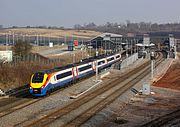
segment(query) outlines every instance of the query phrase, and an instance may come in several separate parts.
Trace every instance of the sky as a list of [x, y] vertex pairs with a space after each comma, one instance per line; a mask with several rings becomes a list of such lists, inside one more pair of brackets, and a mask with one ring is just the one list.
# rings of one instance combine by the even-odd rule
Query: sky
[[98, 25], [102, 25], [108, 22], [126, 23], [127, 20], [134, 22], [140, 22], [163, 23], [169, 23], [180, 22], [180, 0], [0, 0], [0, 25], [3, 25], [3, 27], [20, 26], [52, 26], [71, 28], [76, 24], [82, 24], [80, 25], [87, 24], [93, 22]]

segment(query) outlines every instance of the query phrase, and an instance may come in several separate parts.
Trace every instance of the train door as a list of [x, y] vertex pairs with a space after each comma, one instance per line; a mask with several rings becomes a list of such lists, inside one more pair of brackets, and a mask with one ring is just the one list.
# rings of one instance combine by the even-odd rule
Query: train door
[[78, 77], [78, 68], [77, 67], [73, 67], [72, 70], [73, 75], [73, 79], [76, 80]]
[[95, 73], [96, 70], [96, 61], [93, 61], [92, 64], [92, 68]]

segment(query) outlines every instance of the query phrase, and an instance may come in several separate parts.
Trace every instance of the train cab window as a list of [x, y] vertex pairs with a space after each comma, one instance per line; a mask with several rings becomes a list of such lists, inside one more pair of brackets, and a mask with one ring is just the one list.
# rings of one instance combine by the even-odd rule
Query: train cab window
[[44, 73], [38, 72], [36, 73], [35, 73], [32, 79], [32, 83], [42, 83], [44, 78]]
[[104, 64], [106, 62], [103, 60], [101, 61], [100, 62], [99, 60], [98, 65]]
[[58, 80], [68, 76], [72, 75], [72, 71], [68, 71], [68, 72], [63, 73], [56, 76], [57, 81]]
[[110, 57], [112, 58], [107, 59], [108, 62], [114, 60], [114, 57]]
[[79, 72], [92, 68], [92, 66], [91, 65], [87, 65], [87, 66], [82, 67], [78, 69], [79, 71]]

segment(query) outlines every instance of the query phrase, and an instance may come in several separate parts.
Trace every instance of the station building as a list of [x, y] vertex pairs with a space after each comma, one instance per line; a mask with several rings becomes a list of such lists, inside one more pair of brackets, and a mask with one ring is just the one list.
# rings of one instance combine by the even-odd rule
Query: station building
[[93, 47], [91, 48], [101, 48], [107, 50], [113, 50], [111, 49], [118, 50], [120, 48], [122, 41], [122, 35], [110, 33], [104, 33], [96, 37], [91, 40], [90, 39], [90, 43], [89, 45]]
[[141, 39], [142, 41], [142, 37], [127, 36], [123, 36], [119, 34], [108, 33], [104, 33], [96, 37], [91, 40], [90, 41], [89, 45], [93, 47], [91, 48], [101, 48], [108, 51], [120, 51], [134, 48], [138, 42], [140, 42]]

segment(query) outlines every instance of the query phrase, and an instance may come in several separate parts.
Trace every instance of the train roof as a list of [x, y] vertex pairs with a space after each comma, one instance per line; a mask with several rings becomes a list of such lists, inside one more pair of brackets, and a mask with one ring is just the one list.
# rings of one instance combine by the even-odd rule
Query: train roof
[[74, 67], [74, 66], [78, 66], [86, 63], [91, 62], [97, 59], [100, 59], [105, 58], [109, 56], [114, 55], [115, 54], [109, 54], [107, 55], [103, 54], [98, 56], [97, 56], [84, 59], [79, 62], [73, 64], [69, 64], [65, 66], [57, 67], [55, 67], [55, 68], [42, 71], [43, 72], [48, 74], [59, 71]]

